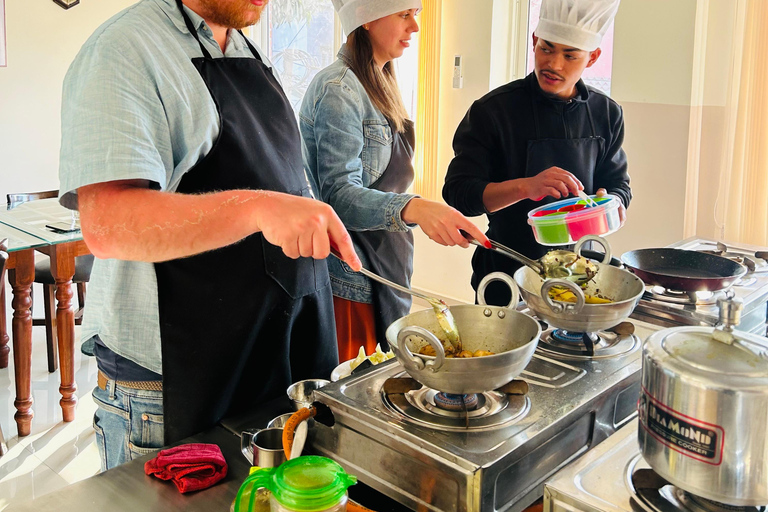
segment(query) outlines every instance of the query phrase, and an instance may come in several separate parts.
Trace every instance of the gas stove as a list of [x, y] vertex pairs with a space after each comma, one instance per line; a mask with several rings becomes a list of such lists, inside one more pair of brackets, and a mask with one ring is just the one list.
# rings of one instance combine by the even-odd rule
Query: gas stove
[[575, 511], [592, 512], [765, 512], [767, 507], [738, 507], [719, 503], [699, 497], [669, 483], [651, 469], [642, 457], [637, 439], [638, 423], [636, 418], [581, 459], [558, 473], [546, 483], [544, 491], [544, 512], [571, 512]]
[[[768, 262], [754, 254], [767, 250], [762, 247], [718, 242], [714, 240], [702, 238], [689, 238], [668, 247], [707, 252], [734, 259], [748, 267], [748, 273], [731, 287], [736, 296], [742, 299], [744, 305], [741, 322], [736, 328], [740, 330], [764, 336], [768, 322]], [[717, 300], [725, 295], [725, 291], [714, 292], [696, 292], [688, 293], [648, 286], [645, 293], [631, 317], [667, 327], [686, 325], [714, 326], [718, 321], [718, 313]]]
[[639, 346], [658, 326], [634, 319], [634, 334], [598, 333], [591, 350], [566, 336], [549, 340], [553, 331], [548, 328], [531, 362], [519, 377], [526, 385], [513, 381], [509, 386], [474, 397], [462, 397], [449, 407], [443, 402], [458, 399], [454, 395], [445, 397], [410, 380], [397, 360], [389, 361], [315, 391], [315, 400], [330, 407], [335, 423], [330, 427], [319, 424], [309, 432], [308, 451], [333, 458], [364, 483], [413, 510], [472, 512], [501, 511], [518, 512], [542, 496], [544, 482], [554, 473], [607, 438], [636, 415], [641, 363]]

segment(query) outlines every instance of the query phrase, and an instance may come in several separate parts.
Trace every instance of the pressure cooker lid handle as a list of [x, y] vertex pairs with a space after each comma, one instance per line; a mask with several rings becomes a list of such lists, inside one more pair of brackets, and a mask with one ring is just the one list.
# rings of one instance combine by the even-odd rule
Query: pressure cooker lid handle
[[768, 360], [768, 345], [764, 343], [739, 335], [734, 332], [734, 327], [740, 324], [743, 307], [743, 303], [742, 299], [738, 298], [732, 290], [727, 290], [725, 298], [718, 299], [717, 303], [719, 310], [719, 322], [713, 333], [713, 338], [723, 343], [734, 346], [758, 357], [764, 360]]

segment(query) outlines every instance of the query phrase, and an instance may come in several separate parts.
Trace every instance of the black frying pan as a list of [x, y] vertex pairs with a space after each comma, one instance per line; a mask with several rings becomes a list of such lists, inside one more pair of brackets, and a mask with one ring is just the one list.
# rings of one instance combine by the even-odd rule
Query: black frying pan
[[621, 259], [625, 266], [647, 284], [661, 286], [668, 289], [687, 292], [698, 291], [716, 291], [726, 289], [747, 272], [747, 268], [736, 262], [726, 258], [701, 252], [670, 248], [655, 248], [630, 251], [622, 255]]

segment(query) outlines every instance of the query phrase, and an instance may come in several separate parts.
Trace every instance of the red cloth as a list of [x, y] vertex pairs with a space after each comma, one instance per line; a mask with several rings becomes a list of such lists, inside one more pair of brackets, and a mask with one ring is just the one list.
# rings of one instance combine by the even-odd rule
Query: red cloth
[[369, 355], [374, 353], [377, 342], [375, 327], [375, 314], [373, 305], [351, 301], [334, 296], [333, 300], [339, 358], [341, 362], [357, 357], [360, 347], [365, 347], [365, 352]]
[[208, 488], [226, 476], [228, 467], [219, 447], [213, 444], [191, 443], [160, 451], [156, 457], [146, 462], [144, 468], [145, 474], [152, 475], [163, 480], [172, 480], [182, 494]]

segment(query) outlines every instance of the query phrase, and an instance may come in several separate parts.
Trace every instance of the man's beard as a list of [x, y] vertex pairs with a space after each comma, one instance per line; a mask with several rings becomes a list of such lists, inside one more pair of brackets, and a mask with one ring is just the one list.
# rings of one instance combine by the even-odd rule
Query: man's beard
[[[266, 8], [266, 4], [262, 7], [258, 7], [249, 3], [246, 7], [242, 7], [241, 0], [200, 0], [200, 3], [205, 10], [204, 18], [212, 23], [230, 28], [239, 30], [255, 24], [260, 18], [263, 9]], [[257, 15], [253, 16], [254, 11]]]

